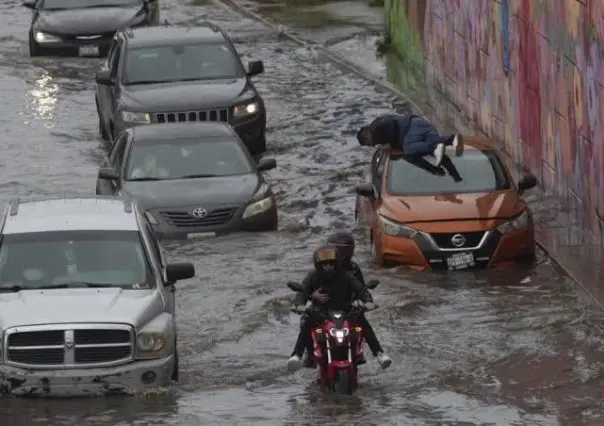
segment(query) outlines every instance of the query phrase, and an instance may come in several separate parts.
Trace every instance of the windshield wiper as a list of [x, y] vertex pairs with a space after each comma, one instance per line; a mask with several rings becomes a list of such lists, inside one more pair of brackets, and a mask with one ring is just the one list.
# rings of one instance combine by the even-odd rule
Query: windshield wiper
[[71, 282], [56, 284], [45, 286], [41, 286], [30, 288], [36, 290], [51, 289], [74, 288], [105, 288], [118, 287], [120, 286], [115, 284], [101, 283], [90, 282], [80, 281]]
[[4, 287], [0, 287], [0, 292], [18, 292], [22, 290], [26, 290], [30, 288], [26, 287], [25, 287], [18, 285], [12, 285], [14, 286]]
[[218, 175], [212, 174], [190, 174], [192, 175], [187, 175], [179, 177], [178, 179], [188, 179], [203, 178], [218, 177]]
[[155, 84], [159, 84], [175, 82], [175, 80], [141, 80], [139, 81], [129, 81], [124, 84], [127, 85], [142, 85]]
[[152, 177], [143, 177], [139, 178], [132, 178], [127, 181], [155, 181], [164, 180], [164, 178]]

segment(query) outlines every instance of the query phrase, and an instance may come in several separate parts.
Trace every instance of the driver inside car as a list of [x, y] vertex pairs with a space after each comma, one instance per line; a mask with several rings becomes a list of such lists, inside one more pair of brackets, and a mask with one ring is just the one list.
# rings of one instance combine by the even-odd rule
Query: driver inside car
[[329, 310], [335, 310], [350, 312], [352, 299], [356, 297], [363, 303], [366, 310], [376, 309], [372, 296], [366, 287], [357, 280], [350, 272], [343, 268], [339, 255], [338, 248], [334, 245], [324, 245], [314, 251], [314, 270], [303, 283], [303, 291], [298, 293], [294, 301], [294, 309], [300, 313], [306, 312], [306, 304], [311, 298], [313, 302], [313, 308], [309, 313], [308, 318], [303, 322], [292, 354], [287, 363], [288, 369], [293, 370], [298, 369], [301, 365], [302, 358], [305, 348], [312, 344], [311, 330], [322, 322], [324, 313]]
[[142, 165], [136, 165], [132, 171], [130, 179], [157, 178], [168, 178], [170, 175], [169, 170], [165, 169], [167, 168], [158, 167], [157, 162], [157, 156], [153, 154], [149, 154], [145, 156], [145, 157]]

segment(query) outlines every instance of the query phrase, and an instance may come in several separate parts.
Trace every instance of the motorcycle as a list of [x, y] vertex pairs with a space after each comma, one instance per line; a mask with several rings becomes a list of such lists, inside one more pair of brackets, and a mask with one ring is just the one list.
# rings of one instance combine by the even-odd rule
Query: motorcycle
[[[348, 312], [338, 311], [328, 311], [320, 326], [316, 327], [312, 330], [313, 349], [313, 355], [317, 370], [318, 382], [323, 390], [346, 394], [353, 394], [358, 386], [358, 366], [364, 359], [363, 347], [364, 343], [363, 328], [347, 319], [356, 312], [365, 310], [362, 302], [355, 299], [352, 303], [352, 310]], [[293, 292], [301, 292], [304, 288], [298, 283], [290, 281], [287, 285]], [[365, 285], [369, 290], [375, 289], [379, 285], [379, 280], [371, 280]], [[312, 301], [306, 304], [307, 312], [313, 308]]]

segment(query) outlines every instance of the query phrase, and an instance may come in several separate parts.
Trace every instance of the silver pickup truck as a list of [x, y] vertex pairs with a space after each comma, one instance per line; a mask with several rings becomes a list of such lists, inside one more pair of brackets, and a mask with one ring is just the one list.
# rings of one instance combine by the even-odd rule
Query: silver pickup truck
[[174, 291], [176, 281], [191, 278], [196, 274], [191, 263], [166, 263], [164, 255], [143, 212], [133, 202], [111, 197], [82, 197], [11, 201], [0, 224], [0, 392], [17, 395], [64, 396], [88, 394], [133, 393], [170, 384], [171, 380], [178, 380], [178, 362]]

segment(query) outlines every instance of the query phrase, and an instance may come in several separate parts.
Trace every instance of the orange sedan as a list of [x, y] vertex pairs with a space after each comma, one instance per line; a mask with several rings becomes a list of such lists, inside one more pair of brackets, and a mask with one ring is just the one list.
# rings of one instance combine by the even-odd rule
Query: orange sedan
[[535, 255], [535, 242], [532, 215], [521, 195], [525, 191], [536, 186], [537, 180], [533, 175], [526, 175], [516, 184], [498, 153], [479, 139], [465, 137], [465, 154], [460, 157], [445, 157], [441, 167], [437, 168], [427, 159], [410, 158], [387, 148], [378, 148], [362, 181], [356, 188], [357, 195], [355, 216], [359, 224], [368, 232], [375, 262], [380, 266], [389, 263], [404, 264], [415, 270], [438, 269], [456, 270], [465, 268], [504, 265], [533, 259]]

